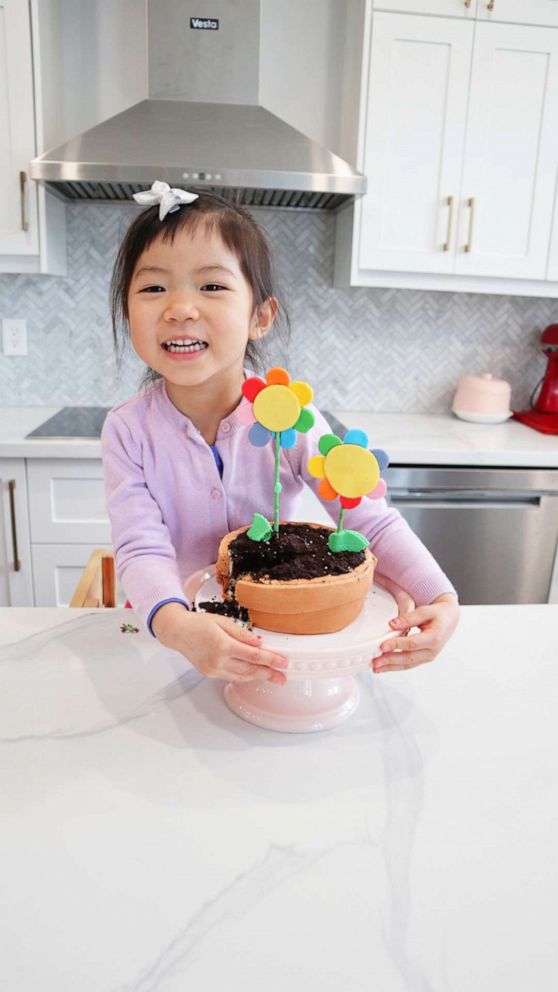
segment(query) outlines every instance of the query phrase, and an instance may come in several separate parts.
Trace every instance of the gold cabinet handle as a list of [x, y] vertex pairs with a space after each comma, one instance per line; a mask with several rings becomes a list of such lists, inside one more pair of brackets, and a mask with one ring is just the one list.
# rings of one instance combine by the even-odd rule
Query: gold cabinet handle
[[491, 13], [494, 9], [495, 4], [495, 0], [488, 0], [487, 5], [487, 10]]
[[24, 232], [28, 231], [28, 224], [25, 211], [25, 186], [27, 177], [25, 171], [20, 171], [19, 175], [20, 187], [20, 202], [21, 224], [21, 228]]
[[468, 240], [465, 246], [464, 251], [469, 254], [472, 250], [473, 235], [474, 225], [475, 203], [475, 199], [476, 198], [472, 197], [467, 200], [467, 205], [470, 209], [469, 223]]
[[446, 202], [448, 209], [448, 214], [447, 229], [446, 240], [443, 246], [443, 251], [446, 252], [450, 250], [451, 237], [452, 233], [453, 205], [454, 207], [454, 196], [448, 196]]
[[471, 0], [464, 0], [464, 5], [466, 8], [470, 8], [471, 4]]
[[9, 494], [9, 498], [11, 525], [11, 531], [14, 561], [14, 571], [20, 571], [21, 565], [18, 556], [16, 521], [15, 510], [15, 488], [16, 484], [15, 480], [9, 480], [8, 484]]

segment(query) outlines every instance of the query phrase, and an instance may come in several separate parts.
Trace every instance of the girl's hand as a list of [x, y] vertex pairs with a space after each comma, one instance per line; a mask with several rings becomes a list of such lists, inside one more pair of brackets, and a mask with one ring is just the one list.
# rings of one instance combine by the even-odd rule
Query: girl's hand
[[286, 676], [283, 671], [288, 665], [287, 658], [264, 648], [260, 637], [231, 619], [213, 614], [189, 612], [180, 604], [172, 603], [161, 607], [153, 617], [152, 628], [157, 638], [166, 646], [179, 651], [206, 677], [223, 679], [229, 682], [266, 681], [278, 684], [286, 684]]
[[441, 650], [455, 629], [459, 619], [459, 606], [457, 598], [451, 593], [440, 596], [429, 605], [416, 608], [389, 621], [391, 628], [403, 632], [414, 626], [421, 628], [419, 633], [410, 637], [403, 636], [387, 640], [380, 647], [383, 653], [372, 661], [372, 666], [375, 673], [408, 669], [433, 660]]

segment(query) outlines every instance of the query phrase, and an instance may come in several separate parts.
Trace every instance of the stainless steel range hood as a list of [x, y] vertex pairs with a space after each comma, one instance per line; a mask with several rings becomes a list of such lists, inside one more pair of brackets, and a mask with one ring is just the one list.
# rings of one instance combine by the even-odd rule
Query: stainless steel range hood
[[236, 202], [251, 206], [290, 207], [334, 210], [349, 198], [366, 192], [366, 179], [346, 162], [260, 106], [147, 99], [33, 160], [30, 164], [30, 178], [43, 182], [56, 193], [69, 200], [129, 200], [133, 193], [146, 188], [157, 178], [179, 186], [197, 185], [213, 189]]
[[[301, 5], [298, 0], [212, 0], [211, 19], [200, 19], [199, 0], [127, 0], [115, 5], [103, 4], [103, 19], [109, 19], [111, 46], [127, 52], [129, 16], [144, 17], [144, 45], [136, 46], [131, 60], [136, 80], [145, 80], [145, 88], [134, 91], [148, 97], [32, 160], [30, 176], [67, 200], [129, 200], [133, 193], [160, 179], [177, 186], [203, 185], [238, 203], [254, 206], [335, 210], [349, 198], [365, 193], [367, 180], [350, 165], [295, 127], [312, 127], [315, 135], [327, 133], [334, 144], [340, 140], [344, 109], [354, 105], [340, 100], [346, 78], [344, 39], [347, 28], [347, 10], [335, 0], [323, 4], [319, 24], [315, 21], [316, 4]], [[102, 76], [105, 88], [112, 83], [104, 73], [103, 44], [97, 36], [100, 21], [93, 16], [89, 25], [92, 52], [98, 52], [97, 62], [86, 70]], [[283, 108], [291, 124], [276, 114]], [[67, 0], [69, 23], [73, 0]], [[200, 23], [213, 29], [199, 30]]]

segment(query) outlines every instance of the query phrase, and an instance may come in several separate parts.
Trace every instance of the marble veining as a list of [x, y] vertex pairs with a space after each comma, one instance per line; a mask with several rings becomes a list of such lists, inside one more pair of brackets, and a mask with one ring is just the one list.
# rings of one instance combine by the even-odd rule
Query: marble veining
[[360, 673], [361, 703], [353, 717], [336, 729], [311, 735], [274, 733], [240, 721], [224, 705], [222, 683], [202, 678], [187, 661], [145, 634], [120, 634], [120, 624], [131, 611], [0, 610], [0, 790], [3, 814], [0, 823], [0, 941], [3, 947], [2, 982], [13, 992], [211, 992], [220, 986], [244, 992], [370, 992], [494, 992], [554, 991], [558, 957], [554, 928], [558, 882], [555, 834], [558, 788], [555, 774], [558, 606], [537, 606], [465, 607], [460, 627], [435, 664], [385, 677]]

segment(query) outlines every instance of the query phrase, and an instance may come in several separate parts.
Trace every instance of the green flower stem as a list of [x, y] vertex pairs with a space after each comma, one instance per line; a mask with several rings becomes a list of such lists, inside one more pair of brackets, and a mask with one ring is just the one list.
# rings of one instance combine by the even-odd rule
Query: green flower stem
[[343, 524], [345, 511], [343, 507], [341, 507], [339, 513], [338, 524], [336, 533], [341, 533], [343, 529]]
[[280, 481], [280, 445], [281, 435], [278, 430], [275, 435], [275, 474], [274, 497], [274, 529], [277, 534], [279, 530], [280, 498], [280, 495], [282, 487]]

